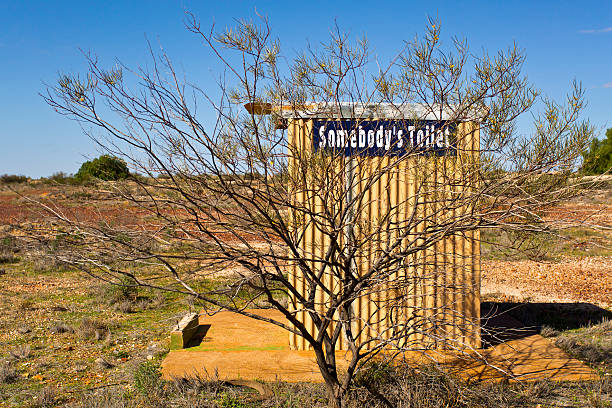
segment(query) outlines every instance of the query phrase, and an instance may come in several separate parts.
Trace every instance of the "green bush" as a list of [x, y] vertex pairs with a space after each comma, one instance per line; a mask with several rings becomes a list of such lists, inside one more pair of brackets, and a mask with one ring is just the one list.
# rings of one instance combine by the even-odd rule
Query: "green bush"
[[4, 175], [0, 175], [0, 182], [6, 184], [23, 183], [28, 181], [27, 177], [23, 175], [16, 175], [2, 174]]
[[5, 236], [0, 239], [0, 264], [5, 264], [16, 263], [20, 261], [20, 258], [16, 255], [19, 251], [19, 247], [15, 238], [11, 236]]
[[162, 385], [161, 373], [158, 365], [150, 361], [146, 361], [138, 366], [134, 374], [134, 388], [143, 395], [153, 394], [159, 392]]
[[60, 171], [60, 172], [53, 173], [53, 174], [46, 179], [46, 181], [51, 183], [66, 184], [74, 184], [74, 177], [65, 173]]
[[78, 178], [74, 175], [65, 173], [60, 171], [52, 174], [52, 175], [41, 180], [47, 184], [73, 185], [87, 185], [94, 184], [94, 179], [90, 177], [86, 178]]
[[134, 302], [138, 297], [138, 287], [136, 281], [130, 277], [126, 276], [122, 276], [119, 282], [111, 283], [106, 287], [104, 295], [105, 298], [109, 304], [116, 304], [127, 301], [130, 302]]
[[129, 171], [125, 162], [119, 158], [108, 155], [103, 155], [98, 158], [83, 163], [78, 172], [76, 173], [75, 178], [80, 181], [89, 180], [87, 179], [95, 178], [107, 181], [113, 181], [125, 179], [130, 175]]
[[242, 401], [243, 397], [236, 395], [236, 396], [226, 393], [222, 393], [219, 398], [214, 401], [222, 408], [242, 408], [252, 406]]
[[581, 169], [582, 174], [591, 175], [603, 174], [610, 171], [612, 167], [612, 128], [609, 128], [606, 132], [606, 138], [602, 140], [594, 139], [592, 142], [588, 152], [583, 153], [583, 163]]
[[363, 387], [368, 388], [372, 386], [379, 387], [383, 384], [387, 384], [393, 381], [393, 368], [387, 361], [378, 361], [374, 360], [367, 363], [361, 367], [354, 379], [353, 385], [357, 387]]

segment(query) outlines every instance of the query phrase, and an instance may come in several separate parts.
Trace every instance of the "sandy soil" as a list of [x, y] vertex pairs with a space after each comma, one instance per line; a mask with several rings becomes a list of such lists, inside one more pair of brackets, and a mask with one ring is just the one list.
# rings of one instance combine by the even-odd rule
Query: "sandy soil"
[[521, 300], [527, 300], [537, 302], [585, 302], [608, 308], [612, 308], [612, 257], [601, 257], [565, 258], [561, 262], [551, 263], [545, 263], [530, 261], [484, 261], [482, 267], [483, 272], [481, 290], [483, 297], [500, 294], [513, 296]]

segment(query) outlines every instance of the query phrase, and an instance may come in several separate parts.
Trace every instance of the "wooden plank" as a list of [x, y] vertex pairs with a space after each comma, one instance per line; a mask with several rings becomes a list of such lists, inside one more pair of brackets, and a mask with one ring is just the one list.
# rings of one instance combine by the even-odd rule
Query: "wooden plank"
[[170, 334], [170, 350], [182, 349], [185, 348], [193, 336], [198, 332], [199, 326], [199, 313], [189, 313], [183, 317], [173, 329]]

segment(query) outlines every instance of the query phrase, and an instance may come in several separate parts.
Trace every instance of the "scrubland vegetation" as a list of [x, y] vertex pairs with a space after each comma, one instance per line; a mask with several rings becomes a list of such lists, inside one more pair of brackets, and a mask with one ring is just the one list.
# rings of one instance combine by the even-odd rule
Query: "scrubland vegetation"
[[[77, 272], [48, 257], [38, 248], [23, 245], [12, 222], [4, 218], [0, 231], [0, 290], [5, 300], [0, 306], [0, 406], [141, 407], [280, 407], [327, 406], [327, 394], [323, 384], [266, 383], [264, 396], [251, 388], [232, 385], [216, 380], [211, 372], [210, 377], [187, 380], [163, 381], [160, 377], [159, 364], [168, 351], [170, 326], [186, 313], [202, 307], [191, 299], [135, 286], [127, 279], [114, 285]], [[529, 315], [535, 321], [526, 321], [527, 325], [540, 327], [542, 334], [571, 355], [584, 361], [601, 374], [601, 380], [592, 382], [557, 383], [545, 380], [525, 383], [469, 383], [445, 374], [434, 367], [411, 368], [370, 365], [357, 379], [349, 395], [348, 406], [463, 407], [521, 407], [526, 406], [609, 407], [612, 396], [612, 327], [609, 318], [599, 317], [581, 327], [560, 325], [557, 313], [540, 314], [516, 314], [520, 320]], [[572, 260], [587, 257], [610, 259], [609, 232], [571, 228], [567, 231], [576, 241], [545, 241], [544, 261], [570, 267]], [[23, 199], [6, 188], [18, 189], [19, 193], [51, 196], [63, 205], [86, 206], [89, 199], [105, 186], [59, 185], [25, 181], [19, 186], [5, 182], [0, 189], [0, 203], [5, 214], [15, 214], [9, 209], [23, 205]], [[610, 184], [602, 184], [600, 191], [569, 204], [577, 211], [593, 205], [603, 206], [596, 213], [605, 215], [610, 208], [607, 198], [612, 190]], [[483, 248], [484, 261], [492, 260], [506, 262], [527, 259], [527, 254], [506, 253], [497, 245]], [[202, 279], [199, 285], [222, 289], [226, 282], [221, 276], [217, 281]], [[486, 301], [507, 302], [506, 293], [491, 293]], [[29, 218], [20, 222], [39, 222], [31, 212]], [[499, 241], [515, 237], [491, 237]]]

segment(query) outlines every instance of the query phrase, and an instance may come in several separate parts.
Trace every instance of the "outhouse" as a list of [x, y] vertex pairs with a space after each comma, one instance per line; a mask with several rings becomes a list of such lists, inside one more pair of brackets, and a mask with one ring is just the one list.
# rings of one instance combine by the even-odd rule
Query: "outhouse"
[[[329, 307], [333, 294], [341, 288], [343, 273], [353, 273], [357, 277], [372, 276], [365, 280], [359, 296], [349, 300], [352, 312], [351, 333], [363, 347], [384, 342], [409, 349], [442, 348], [480, 348], [480, 235], [471, 218], [478, 201], [479, 147], [479, 124], [477, 120], [453, 111], [451, 107], [412, 105], [337, 103], [333, 104], [312, 104], [299, 109], [267, 107], [287, 129], [290, 177], [296, 178], [289, 191], [295, 231], [301, 258], [306, 259], [315, 275], [305, 276], [305, 267], [297, 262], [289, 262], [289, 278], [304, 298], [311, 298], [315, 301], [307, 307], [294, 298], [289, 301], [299, 319], [315, 331], [308, 307], [323, 311]], [[292, 349], [308, 349], [309, 345], [301, 336], [290, 334], [289, 342]], [[342, 272], [344, 256], [350, 256], [353, 270]], [[337, 345], [338, 350], [349, 348], [344, 333]], [[337, 265], [335, 272], [330, 253], [336, 247]], [[343, 318], [335, 312], [329, 330]]]

